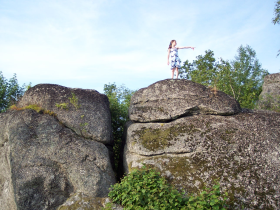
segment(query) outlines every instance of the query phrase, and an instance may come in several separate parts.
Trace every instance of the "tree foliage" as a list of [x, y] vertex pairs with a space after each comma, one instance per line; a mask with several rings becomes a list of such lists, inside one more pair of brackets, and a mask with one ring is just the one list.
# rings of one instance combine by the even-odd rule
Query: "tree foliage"
[[209, 87], [216, 88], [232, 96], [240, 103], [241, 107], [248, 108], [254, 108], [260, 94], [263, 82], [263, 78], [268, 74], [268, 70], [262, 69], [261, 65], [256, 57], [256, 52], [248, 45], [244, 47], [242, 45], [238, 48], [237, 53], [238, 53], [232, 61], [228, 61], [221, 58], [217, 61], [214, 57], [214, 52], [210, 50], [205, 51], [205, 55], [200, 55], [195, 58], [198, 58], [191, 63], [187, 60], [181, 69], [180, 74], [180, 78], [190, 79], [195, 82], [202, 84]]
[[[274, 14], [275, 16], [272, 20], [272, 22], [275, 24], [273, 25], [277, 24], [280, 24], [280, 0], [278, 0], [275, 5]], [[280, 55], [280, 50], [278, 51], [279, 53], [276, 55], [278, 56]]]
[[272, 21], [274, 24], [280, 24], [280, 0], [278, 0], [275, 5], [274, 14], [275, 16]]
[[16, 76], [16, 74], [9, 80], [6, 79], [3, 75], [1, 71], [0, 72], [0, 112], [5, 112], [10, 106], [14, 104], [21, 98], [24, 93], [25, 90], [24, 85], [21, 87], [19, 85]]
[[104, 94], [108, 97], [110, 104], [110, 110], [111, 114], [112, 124], [114, 143], [114, 148], [113, 146], [114, 154], [115, 168], [118, 168], [119, 158], [120, 152], [120, 148], [122, 140], [123, 131], [125, 124], [129, 119], [128, 114], [128, 110], [130, 105], [130, 101], [131, 97], [135, 91], [130, 90], [124, 86], [121, 86], [117, 87], [116, 84], [105, 84], [104, 87]]
[[195, 60], [191, 63], [187, 60], [184, 64], [179, 73], [179, 74], [181, 78], [190, 79], [195, 82], [198, 83], [202, 84], [206, 86], [210, 86], [215, 80], [217, 76], [216, 60], [214, 57], [214, 52], [210, 50], [206, 50], [204, 56], [202, 55], [196, 56], [197, 60]]

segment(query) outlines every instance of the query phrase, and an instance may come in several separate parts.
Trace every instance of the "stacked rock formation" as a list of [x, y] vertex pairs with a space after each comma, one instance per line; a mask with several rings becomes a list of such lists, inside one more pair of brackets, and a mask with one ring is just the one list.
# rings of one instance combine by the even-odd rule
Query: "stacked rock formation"
[[[89, 200], [100, 197], [106, 197], [110, 186], [116, 182], [110, 159], [110, 152], [113, 142], [108, 97], [93, 90], [73, 89], [56, 85], [42, 84], [31, 88], [26, 92], [15, 110], [0, 114], [0, 210], [55, 209], [62, 205], [69, 210], [74, 202], [65, 202], [75, 196], [72, 200], [81, 194]], [[38, 113], [31, 107], [40, 107], [45, 110]]]
[[243, 205], [248, 209], [278, 209], [280, 200], [280, 145], [280, 113], [262, 111], [242, 110], [236, 100], [222, 92], [209, 89], [202, 85], [185, 80], [162, 80], [136, 92], [132, 97], [129, 112], [131, 122], [127, 124], [123, 161], [125, 173], [129, 173], [132, 169], [139, 168], [144, 164], [157, 170], [179, 189], [183, 189], [190, 193], [198, 193], [206, 186], [213, 186], [217, 180], [221, 185], [222, 190], [228, 192], [230, 198], [229, 202], [232, 209], [240, 209]]
[[265, 76], [264, 81], [264, 83], [262, 87], [262, 92], [259, 97], [259, 101], [258, 105], [260, 109], [267, 109], [276, 111], [280, 112], [280, 73], [275, 73], [277, 74], [272, 74]]

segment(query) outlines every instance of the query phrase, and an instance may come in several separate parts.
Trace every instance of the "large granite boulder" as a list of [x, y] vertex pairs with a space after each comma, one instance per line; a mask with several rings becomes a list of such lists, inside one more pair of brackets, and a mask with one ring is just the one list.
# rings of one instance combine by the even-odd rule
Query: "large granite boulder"
[[[223, 191], [227, 191], [230, 197], [229, 202], [232, 209], [241, 209], [242, 205], [249, 209], [275, 209], [279, 208], [280, 196], [280, 119], [280, 113], [265, 111], [243, 110], [237, 114], [224, 116], [225, 111], [220, 115], [201, 112], [186, 116], [166, 122], [151, 122], [143, 123], [143, 118], [139, 118], [138, 122], [131, 122], [127, 124], [123, 161], [125, 173], [130, 173], [133, 169], [141, 167], [143, 163], [159, 171], [173, 184], [179, 189], [183, 189], [190, 193], [196, 193], [201, 192], [204, 186], [210, 187], [214, 185], [216, 180], [220, 183]], [[166, 95], [166, 100], [162, 99], [164, 104], [172, 104], [172, 95], [174, 91], [171, 87], [169, 90], [171, 96]], [[183, 81], [187, 85], [189, 90], [196, 89], [197, 84]], [[223, 109], [228, 110], [232, 109], [232, 103], [225, 102]], [[191, 101], [195, 101], [194, 95], [188, 94], [183, 100], [187, 102], [190, 95]], [[218, 107], [222, 107], [222, 100], [214, 99], [212, 100], [221, 103]], [[134, 98], [133, 107], [136, 100], [140, 101], [141, 99]], [[159, 82], [158, 88], [163, 84], [166, 82]], [[174, 105], [174, 110], [181, 108]], [[141, 98], [142, 95], [136, 93], [135, 98], [137, 95]], [[159, 121], [163, 118], [160, 116], [158, 120], [153, 121]], [[160, 103], [158, 101], [158, 107], [162, 107]], [[198, 100], [202, 97], [197, 94]], [[145, 101], [150, 102], [149, 97]], [[239, 107], [238, 103], [233, 107]], [[181, 81], [175, 81], [175, 82], [182, 83]], [[142, 109], [145, 110], [144, 104]]]
[[[69, 110], [62, 110], [57, 117], [37, 112], [31, 109], [27, 109], [16, 111], [10, 111], [0, 114], [0, 209], [3, 210], [36, 210], [54, 210], [72, 197], [80, 193], [92, 199], [99, 197], [107, 197], [111, 185], [115, 183], [115, 176], [110, 159], [109, 150], [104, 143], [111, 143], [110, 134], [105, 134], [111, 130], [110, 125], [104, 126], [110, 130], [105, 132], [104, 128], [88, 128], [87, 133], [92, 134], [92, 138], [86, 138], [84, 134], [80, 134], [72, 130], [73, 127], [78, 126], [71, 118], [69, 113], [73, 112], [73, 117], [79, 117], [74, 113], [80, 110], [74, 110], [70, 105]], [[84, 111], [78, 114], [89, 115], [87, 119], [88, 124], [92, 126], [98, 123], [89, 120], [97, 120], [103, 116], [110, 116], [110, 113], [105, 113], [107, 103], [104, 96], [95, 96], [98, 100], [94, 103], [97, 105], [86, 104], [94, 100], [86, 97], [94, 96], [91, 92], [86, 90], [84, 94], [84, 98], [78, 92], [83, 90], [76, 90], [75, 94], [79, 99], [80, 109]], [[39, 97], [34, 93], [32, 96], [35, 101], [40, 102]], [[48, 100], [45, 100], [45, 108], [51, 108], [51, 101], [48, 105]], [[63, 123], [67, 121], [73, 122], [72, 127]], [[38, 91], [42, 97], [41, 91], [47, 88], [41, 87]], [[62, 102], [52, 97], [53, 105], [56, 101]], [[63, 119], [63, 111], [69, 116]], [[66, 94], [65, 101], [70, 96]], [[95, 111], [98, 117], [94, 119]], [[94, 107], [90, 112], [90, 106]], [[95, 110], [100, 107], [101, 111]], [[26, 100], [26, 95], [22, 100]], [[25, 104], [21, 100], [20, 104]], [[102, 133], [98, 134], [98, 129]], [[50, 96], [46, 93], [46, 97]], [[85, 98], [86, 102], [82, 102]]]
[[146, 88], [142, 88], [133, 95], [131, 99], [131, 104], [129, 110], [129, 116], [132, 121], [142, 122], [165, 121], [173, 120], [184, 116], [201, 113], [205, 114], [224, 115], [231, 115], [240, 112], [241, 110], [240, 106], [235, 99], [220, 91], [213, 90], [202, 85], [188, 80], [177, 80], [167, 79], [155, 83]]
[[86, 138], [95, 140], [105, 144], [112, 144], [113, 142], [112, 135], [111, 120], [109, 108], [109, 102], [107, 96], [101, 94], [94, 90], [78, 89], [74, 89], [52, 84], [39, 84], [27, 90], [18, 104], [18, 107], [23, 107], [35, 104], [47, 110], [53, 111], [57, 116], [58, 119], [66, 126], [70, 128], [78, 134]]
[[274, 74], [270, 74], [264, 77], [264, 83], [262, 87], [262, 91], [259, 97], [259, 99], [258, 108], [263, 109], [267, 109], [277, 111], [279, 112], [280, 110], [280, 73], [276, 73]]

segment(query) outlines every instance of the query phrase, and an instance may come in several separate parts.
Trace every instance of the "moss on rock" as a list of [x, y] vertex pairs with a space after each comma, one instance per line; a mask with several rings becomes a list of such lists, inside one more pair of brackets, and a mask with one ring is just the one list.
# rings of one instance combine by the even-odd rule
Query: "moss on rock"
[[193, 124], [188, 125], [184, 124], [185, 125], [175, 125], [168, 128], [163, 129], [159, 128], [154, 129], [152, 128], [146, 128], [144, 127], [140, 130], [134, 131], [134, 135], [138, 135], [140, 140], [140, 144], [144, 147], [149, 150], [154, 151], [161, 149], [165, 149], [167, 147], [171, 145], [170, 141], [174, 141], [178, 140], [177, 137], [179, 136], [186, 135], [184, 134], [192, 135], [196, 132], [200, 132], [200, 130], [196, 129]]

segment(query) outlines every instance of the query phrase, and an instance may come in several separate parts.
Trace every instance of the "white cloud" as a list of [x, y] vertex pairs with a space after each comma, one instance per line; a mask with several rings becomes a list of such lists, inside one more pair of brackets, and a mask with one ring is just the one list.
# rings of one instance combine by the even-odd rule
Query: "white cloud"
[[[0, 5], [4, 5], [0, 8], [0, 70], [8, 77], [13, 73], [17, 73], [19, 81], [36, 83], [47, 82], [86, 88], [103, 88], [103, 83], [132, 84], [131, 88], [144, 86], [149, 82], [170, 77], [170, 68], [166, 65], [167, 57], [167, 48], [171, 39], [176, 39], [179, 46], [196, 46], [195, 51], [189, 50], [183, 50], [178, 53], [183, 61], [187, 59], [192, 60], [198, 55], [209, 49], [213, 50], [216, 57], [221, 57], [232, 60], [239, 46], [248, 44], [257, 50], [258, 59], [273, 72], [278, 71], [279, 59], [275, 58], [277, 50], [280, 49], [280, 42], [275, 37], [275, 30], [279, 33], [280, 26], [270, 26], [270, 9], [266, 2], [260, 1], [202, 1], [190, 1], [180, 0], [175, 3], [168, 1], [157, 1], [139, 0], [135, 1], [109, 0], [82, 1], [72, 0], [29, 1], [25, 0], [9, 2], [0, 1]], [[269, 52], [264, 52], [266, 46], [269, 46]], [[274, 7], [272, 2], [269, 7]]]

